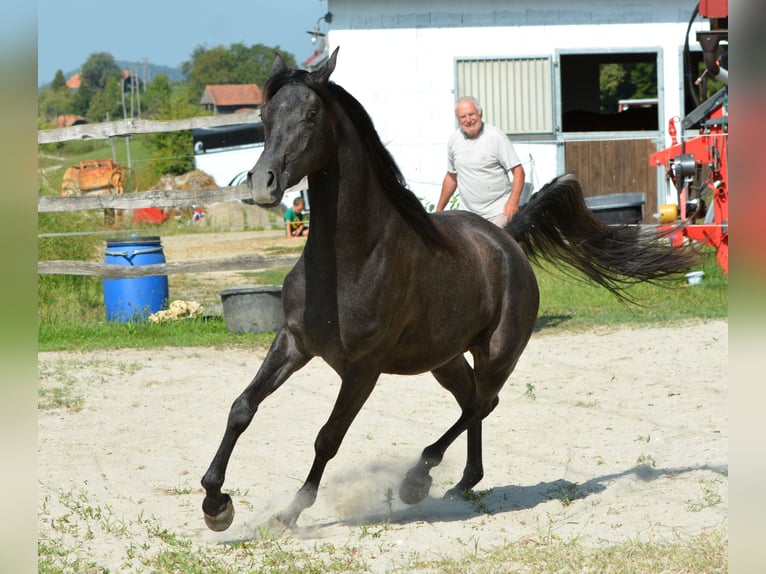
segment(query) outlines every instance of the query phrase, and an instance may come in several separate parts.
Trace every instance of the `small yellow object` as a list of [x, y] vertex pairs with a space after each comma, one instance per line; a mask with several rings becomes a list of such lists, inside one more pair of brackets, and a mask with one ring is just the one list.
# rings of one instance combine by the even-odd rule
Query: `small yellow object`
[[175, 300], [170, 304], [168, 309], [159, 311], [150, 315], [149, 320], [155, 323], [160, 323], [187, 318], [192, 318], [201, 315], [204, 309], [197, 301], [187, 301]]
[[679, 214], [678, 210], [678, 206], [674, 204], [662, 204], [659, 208], [659, 219], [660, 223], [670, 223], [676, 220]]

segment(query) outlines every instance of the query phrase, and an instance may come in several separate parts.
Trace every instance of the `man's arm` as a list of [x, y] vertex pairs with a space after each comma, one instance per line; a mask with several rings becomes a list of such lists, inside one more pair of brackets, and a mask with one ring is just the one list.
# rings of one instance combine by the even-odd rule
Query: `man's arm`
[[512, 176], [513, 176], [511, 193], [504, 207], [504, 214], [508, 222], [519, 209], [519, 204], [525, 181], [525, 172], [522, 165], [520, 164], [511, 169]]
[[447, 204], [457, 188], [457, 173], [446, 172], [443, 182], [439, 200], [436, 207], [437, 212], [443, 211]]

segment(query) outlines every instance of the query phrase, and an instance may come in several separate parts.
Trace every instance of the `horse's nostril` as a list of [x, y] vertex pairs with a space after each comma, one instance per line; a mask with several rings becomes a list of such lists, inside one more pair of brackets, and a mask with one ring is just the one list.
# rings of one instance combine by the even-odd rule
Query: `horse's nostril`
[[275, 179], [275, 174], [271, 171], [268, 172], [267, 182], [267, 186], [270, 188], [274, 185]]

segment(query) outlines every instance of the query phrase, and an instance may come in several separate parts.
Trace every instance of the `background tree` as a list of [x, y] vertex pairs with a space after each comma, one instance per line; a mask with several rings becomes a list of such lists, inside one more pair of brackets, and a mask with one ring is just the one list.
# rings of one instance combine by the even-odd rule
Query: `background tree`
[[[147, 145], [151, 150], [152, 161], [145, 180], [150, 181], [155, 181], [162, 175], [168, 173], [178, 175], [194, 169], [193, 150], [193, 138], [190, 130], [181, 131], [147, 134], [146, 139]], [[166, 75], [158, 75], [147, 87], [146, 99], [148, 107], [152, 109], [152, 118], [161, 120], [180, 119], [202, 115], [199, 105], [189, 102], [188, 86], [182, 85], [172, 88]]]
[[147, 86], [142, 98], [142, 102], [143, 114], [148, 117], [157, 117], [163, 110], [170, 98], [172, 90], [170, 81], [168, 76], [164, 74], [158, 74]]
[[211, 84], [246, 84], [255, 83], [262, 88], [270, 74], [275, 52], [280, 52], [289, 67], [295, 67], [295, 58], [292, 54], [282, 51], [279, 46], [273, 47], [257, 44], [250, 46], [240, 43], [234, 43], [227, 49], [221, 46], [210, 49], [200, 46], [193, 51], [191, 60], [183, 63], [180, 67], [187, 77], [192, 97], [198, 102], [206, 85]]
[[78, 91], [78, 95], [77, 102], [80, 109], [78, 113], [82, 115], [87, 115], [89, 110], [92, 98], [99, 92], [106, 89], [110, 79], [114, 79], [119, 84], [121, 84], [123, 73], [111, 54], [104, 52], [97, 52], [90, 55], [80, 70], [80, 87]]
[[38, 95], [38, 119], [45, 124], [53, 124], [59, 115], [71, 114], [75, 113], [74, 100], [73, 94], [66, 84], [66, 80], [62, 71], [58, 70], [49, 88], [42, 89]]
[[122, 80], [118, 80], [113, 77], [109, 77], [103, 89], [96, 91], [91, 99], [86, 117], [88, 121], [93, 123], [118, 120], [123, 118], [122, 103]]
[[51, 91], [58, 91], [65, 90], [70, 91], [66, 83], [66, 79], [61, 69], [58, 69], [50, 86]]
[[645, 62], [646, 63], [622, 64], [615, 63], [605, 64], [600, 67], [600, 92], [601, 112], [608, 113], [617, 113], [619, 99], [654, 98], [658, 97], [656, 64]]

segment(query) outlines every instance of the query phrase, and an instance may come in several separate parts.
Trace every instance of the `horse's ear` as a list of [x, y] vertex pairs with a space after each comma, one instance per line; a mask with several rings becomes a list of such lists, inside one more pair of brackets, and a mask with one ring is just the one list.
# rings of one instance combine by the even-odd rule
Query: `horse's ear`
[[275, 58], [272, 67], [271, 73], [274, 75], [278, 73], [287, 69], [287, 65], [281, 55], [277, 52], [275, 52]]
[[328, 79], [335, 69], [336, 63], [339, 47], [336, 47], [332, 54], [325, 65], [317, 71], [312, 73], [315, 79], [319, 84], [323, 84], [327, 83]]

